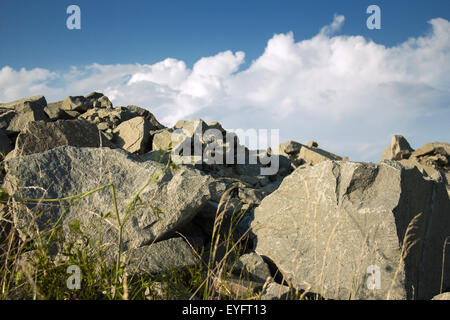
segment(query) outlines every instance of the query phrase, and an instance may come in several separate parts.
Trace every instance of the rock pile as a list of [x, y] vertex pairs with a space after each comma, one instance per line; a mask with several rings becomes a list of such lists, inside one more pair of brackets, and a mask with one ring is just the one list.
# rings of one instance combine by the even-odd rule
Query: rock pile
[[[88, 193], [67, 210], [67, 202], [62, 200], [51, 206], [42, 203], [27, 203], [27, 211], [14, 211], [13, 222], [23, 238], [29, 238], [37, 231], [42, 232], [59, 221], [64, 231], [63, 242], [79, 241], [74, 225], [113, 258], [120, 228], [116, 214], [116, 202], [120, 221], [124, 222], [121, 249], [130, 262], [129, 273], [157, 273], [171, 267], [183, 267], [199, 263], [193, 249], [209, 248], [217, 212], [223, 209], [222, 230], [228, 230], [238, 215], [242, 218], [231, 235], [236, 239], [248, 233], [250, 238], [242, 256], [236, 256], [235, 277], [245, 275], [248, 287], [261, 292], [262, 299], [298, 298], [297, 289], [331, 299], [429, 299], [450, 287], [450, 259], [442, 260], [442, 254], [450, 254], [450, 250], [443, 247], [450, 235], [449, 166], [450, 144], [435, 142], [414, 150], [402, 135], [395, 135], [378, 164], [354, 162], [319, 148], [318, 142], [284, 142], [272, 150], [251, 150], [240, 144], [237, 135], [226, 131], [218, 122], [206, 123], [200, 119], [179, 121], [171, 128], [163, 127], [150, 111], [136, 106], [116, 107], [102, 93], [94, 92], [84, 96], [71, 96], [63, 101], [48, 103], [43, 95], [0, 104], [0, 151], [2, 155], [2, 187], [17, 199], [53, 199]], [[245, 292], [243, 285], [230, 278], [229, 284]], [[188, 161], [166, 167], [170, 159]], [[275, 172], [268, 170], [274, 163], [278, 166]], [[29, 212], [41, 212], [35, 217]]]

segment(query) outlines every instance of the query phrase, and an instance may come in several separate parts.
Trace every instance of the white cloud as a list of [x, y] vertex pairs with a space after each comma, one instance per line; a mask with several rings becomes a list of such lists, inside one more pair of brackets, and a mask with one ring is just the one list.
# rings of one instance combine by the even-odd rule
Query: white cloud
[[[95, 64], [84, 67], [73, 67], [65, 75], [41, 69], [15, 71], [7, 66], [0, 70], [0, 102], [36, 94], [44, 94], [48, 100], [61, 99], [68, 95], [86, 94], [95, 90], [104, 92], [117, 105], [135, 104], [150, 109], [165, 125], [171, 125], [180, 119], [201, 118], [220, 121], [226, 128], [280, 128], [281, 140], [293, 139], [302, 142], [314, 139], [324, 148], [356, 160], [377, 160], [393, 133], [403, 133], [416, 148], [426, 142], [436, 140], [449, 141], [448, 121], [450, 113], [450, 22], [439, 18], [430, 21], [431, 31], [424, 36], [410, 39], [399, 45], [389, 48], [375, 43], [360, 36], [332, 36], [342, 28], [345, 18], [336, 15], [331, 25], [323, 27], [315, 37], [296, 42], [293, 33], [276, 34], [268, 41], [265, 51], [245, 70], [240, 70], [245, 58], [245, 53], [227, 51], [199, 59], [190, 70], [183, 61], [169, 58], [152, 65], [105, 65]], [[58, 88], [52, 84], [59, 82]]]

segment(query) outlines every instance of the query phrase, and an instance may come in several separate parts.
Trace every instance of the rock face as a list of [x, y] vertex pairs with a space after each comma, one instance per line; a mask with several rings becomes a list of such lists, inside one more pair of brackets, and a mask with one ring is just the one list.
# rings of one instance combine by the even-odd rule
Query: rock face
[[150, 139], [150, 131], [151, 125], [148, 120], [142, 117], [137, 117], [121, 123], [113, 132], [115, 136], [113, 140], [116, 145], [125, 150], [131, 153], [137, 153], [142, 154], [146, 152], [150, 149], [149, 143]]
[[406, 139], [401, 135], [394, 135], [392, 138], [391, 145], [386, 148], [381, 157], [380, 161], [387, 160], [395, 160], [408, 159], [413, 151], [414, 151], [411, 147]]
[[[440, 287], [443, 243], [450, 234], [450, 208], [449, 199], [443, 183], [424, 178], [417, 169], [406, 169], [394, 161], [377, 164], [325, 161], [310, 167], [300, 167], [287, 177], [276, 191], [265, 198], [255, 212], [251, 226], [256, 237], [256, 252], [271, 259], [294, 285], [332, 299], [403, 299], [407, 298], [428, 299], [439, 293]], [[444, 288], [450, 285], [450, 264], [448, 258], [445, 268]], [[403, 261], [402, 254], [407, 255]], [[408, 225], [411, 230], [407, 233]]]
[[[36, 199], [45, 198], [49, 199], [71, 196], [87, 192], [110, 183], [114, 184], [116, 192], [118, 209], [122, 220], [128, 215], [124, 229], [124, 250], [135, 248], [148, 244], [157, 239], [161, 239], [194, 217], [199, 210], [206, 204], [210, 197], [209, 187], [212, 182], [211, 178], [194, 169], [182, 167], [173, 172], [167, 169], [158, 180], [146, 186], [150, 179], [164, 170], [162, 165], [152, 161], [140, 162], [121, 150], [105, 148], [80, 148], [64, 146], [41, 153], [10, 159], [8, 163], [10, 169], [5, 178], [5, 187], [9, 193]], [[72, 206], [62, 220], [65, 232], [69, 234], [70, 225], [78, 220], [84, 233], [106, 246], [117, 243], [117, 228], [111, 188], [107, 188], [87, 196]], [[33, 213], [39, 208], [44, 213], [36, 219], [37, 228], [41, 230], [54, 224], [63, 212], [67, 202], [62, 202], [60, 207], [40, 205], [33, 207]], [[17, 213], [13, 219], [24, 237], [31, 223], [29, 214]], [[140, 197], [132, 211], [129, 205], [141, 189]], [[38, 188], [25, 188], [31, 185]]]
[[43, 152], [61, 146], [68, 145], [78, 147], [97, 147], [101, 146], [110, 147], [116, 147], [109, 140], [105, 138], [101, 132], [99, 132], [96, 126], [86, 121], [74, 120], [59, 120], [55, 122], [47, 122], [41, 121], [33, 122], [29, 122], [25, 128], [18, 136], [14, 152], [15, 156], [20, 156]]
[[47, 105], [45, 97], [41, 96], [36, 96], [27, 98], [3, 104], [0, 104], [0, 129], [3, 129], [9, 132], [15, 133], [20, 132], [30, 121], [48, 120], [48, 117], [44, 110]]

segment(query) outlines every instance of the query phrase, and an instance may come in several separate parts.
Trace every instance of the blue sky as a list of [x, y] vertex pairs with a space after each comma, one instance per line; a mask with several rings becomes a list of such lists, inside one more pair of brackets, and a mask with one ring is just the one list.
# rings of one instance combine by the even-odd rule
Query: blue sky
[[[426, 32], [428, 19], [437, 17], [450, 18], [450, 0], [417, 1], [405, 0], [386, 1], [372, 0], [322, 0], [310, 1], [288, 0], [275, 1], [259, 0], [222, 0], [162, 0], [158, 1], [138, 0], [125, 1], [121, 0], [38, 0], [0, 0], [0, 37], [9, 49], [0, 51], [0, 64], [14, 67], [64, 69], [70, 65], [130, 63], [154, 63], [169, 57], [180, 59], [191, 65], [199, 58], [227, 50], [240, 50], [245, 52], [247, 63], [258, 57], [264, 50], [267, 40], [275, 33], [294, 32], [296, 39], [305, 39], [313, 36], [337, 13], [346, 16], [346, 22], [341, 31], [346, 34], [370, 37], [376, 42], [390, 46]], [[71, 4], [78, 4], [82, 11], [82, 31], [70, 31], [65, 27], [66, 9]], [[374, 31], [366, 28], [366, 8], [372, 4], [378, 4], [382, 10], [382, 29]]]
[[[44, 94], [49, 101], [61, 99], [68, 95], [85, 94], [94, 90], [101, 90], [117, 104], [138, 104], [149, 109], [168, 126], [178, 119], [200, 117], [221, 122], [227, 128], [280, 128], [281, 140], [293, 139], [302, 142], [315, 138], [324, 148], [352, 159], [376, 161], [393, 134], [403, 133], [416, 149], [429, 140], [450, 141], [449, 131], [445, 127], [449, 118], [449, 78], [448, 73], [450, 0], [417, 1], [343, 0], [294, 1], [232, 0], [151, 1], [85, 0], [81, 1], [45, 0], [0, 0], [0, 38], [3, 44], [0, 53], [0, 101], [6, 101], [33, 94]], [[67, 30], [66, 25], [66, 8], [73, 3], [81, 7], [82, 30]], [[369, 30], [366, 26], [366, 7], [375, 3], [381, 7], [382, 30]], [[338, 26], [328, 34], [321, 34], [321, 29], [333, 22]]]

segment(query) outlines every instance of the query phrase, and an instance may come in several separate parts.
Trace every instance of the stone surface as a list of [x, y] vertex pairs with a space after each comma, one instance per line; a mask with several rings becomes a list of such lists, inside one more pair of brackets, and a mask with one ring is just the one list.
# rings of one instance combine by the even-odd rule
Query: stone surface
[[198, 259], [193, 251], [187, 243], [181, 238], [174, 238], [129, 250], [124, 255], [124, 261], [127, 261], [127, 271], [131, 274], [154, 274], [180, 268], [192, 266], [198, 263]]
[[251, 253], [245, 254], [240, 257], [235, 268], [238, 272], [242, 273], [243, 272], [247, 272], [251, 276], [251, 280], [255, 281], [264, 282], [271, 276], [268, 265], [264, 261], [261, 256], [253, 252]]
[[162, 124], [158, 122], [155, 116], [149, 111], [145, 109], [138, 107], [139, 106], [129, 105], [131, 106], [127, 106], [127, 109], [135, 114], [144, 118], [150, 123], [152, 127], [151, 130], [158, 130], [166, 128]]
[[450, 292], [446, 292], [435, 296], [435, 297], [432, 298], [432, 300], [450, 300]]
[[[209, 186], [213, 179], [196, 170], [186, 167], [179, 168], [174, 171], [167, 170], [154, 182], [148, 185], [149, 180], [162, 172], [164, 165], [151, 161], [141, 162], [121, 149], [97, 148], [80, 148], [64, 146], [41, 153], [10, 159], [8, 165], [10, 169], [5, 178], [5, 187], [9, 194], [21, 195], [22, 197], [38, 199], [42, 198], [51, 199], [71, 196], [87, 192], [111, 183], [115, 186], [118, 210], [122, 220], [128, 217], [124, 226], [123, 245], [124, 250], [135, 248], [151, 243], [156, 239], [162, 239], [168, 234], [190, 221], [210, 198]], [[111, 188], [106, 188], [87, 196], [73, 205], [63, 218], [62, 223], [66, 235], [70, 234], [69, 226], [78, 220], [83, 232], [94, 241], [98, 241], [107, 248], [113, 249], [117, 242], [117, 225]], [[37, 228], [41, 231], [53, 225], [61, 214], [67, 203], [62, 202], [60, 206], [30, 205], [34, 211], [45, 208], [36, 221]], [[28, 213], [15, 212], [14, 221], [22, 236], [26, 236], [31, 218]], [[133, 210], [130, 210], [130, 204], [141, 189], [139, 200]], [[25, 188], [32, 185], [37, 188]]]
[[114, 148], [115, 146], [99, 132], [96, 126], [86, 121], [76, 120], [59, 120], [55, 122], [43, 122], [45, 121], [30, 122], [18, 136], [14, 153], [15, 156], [30, 155], [28, 154], [38, 153], [61, 146], [68, 145], [78, 147], [97, 147], [101, 146]]
[[35, 96], [28, 98], [22, 99], [7, 103], [0, 104], [0, 129], [15, 133], [20, 132], [30, 121], [48, 120], [49, 118], [43, 109], [48, 105], [44, 96]]
[[301, 161], [312, 165], [315, 165], [323, 161], [332, 160], [341, 160], [342, 158], [336, 155], [326, 151], [319, 148], [312, 148], [305, 146], [303, 146], [300, 151], [297, 158], [303, 160]]
[[[440, 284], [443, 243], [450, 230], [449, 200], [444, 184], [424, 178], [417, 169], [406, 169], [395, 162], [387, 162], [376, 165], [361, 163], [327, 161], [312, 166], [300, 167], [287, 177], [276, 191], [266, 197], [255, 211], [251, 226], [256, 238], [256, 252], [271, 259], [287, 278], [291, 278], [295, 286], [307, 287], [326, 298], [339, 299], [403, 299], [407, 298], [430, 299], [439, 292]], [[378, 266], [380, 273], [380, 289], [370, 291], [366, 285], [372, 266]], [[402, 247], [408, 225], [419, 214], [406, 246], [417, 240], [402, 263]], [[450, 263], [446, 263], [444, 286], [450, 286]]]
[[386, 148], [383, 153], [381, 157], [380, 161], [387, 160], [395, 160], [408, 159], [413, 151], [414, 151], [411, 147], [406, 139], [401, 135], [394, 135], [392, 138], [391, 145]]
[[92, 102], [84, 97], [82, 96], [68, 96], [63, 102], [61, 106], [62, 110], [70, 111], [85, 112], [92, 107]]
[[261, 300], [293, 300], [297, 298], [298, 300], [298, 295], [296, 295], [295, 290], [292, 289], [287, 286], [281, 285], [277, 283], [272, 281], [273, 282], [268, 283], [267, 287], [266, 287], [261, 296]]
[[150, 139], [150, 133], [151, 125], [145, 118], [141, 117], [137, 117], [121, 123], [113, 132], [115, 136], [113, 140], [114, 143], [121, 148], [131, 153], [137, 153], [142, 154], [148, 151], [151, 146], [149, 145]]

